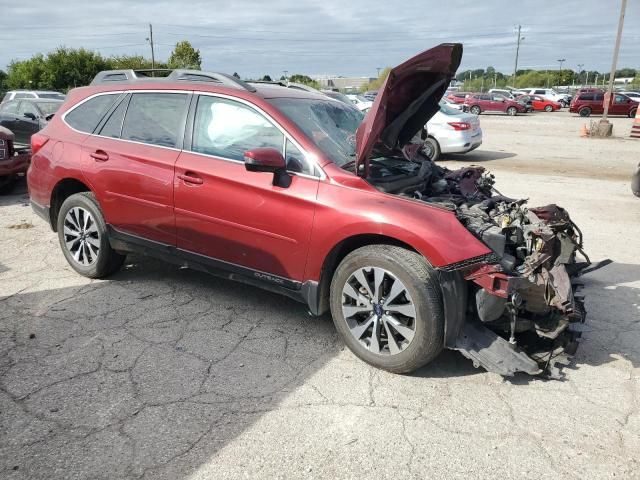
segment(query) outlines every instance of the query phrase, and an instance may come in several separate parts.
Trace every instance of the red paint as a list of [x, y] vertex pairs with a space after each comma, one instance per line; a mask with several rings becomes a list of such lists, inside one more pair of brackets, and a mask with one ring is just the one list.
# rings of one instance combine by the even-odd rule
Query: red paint
[[[489, 253], [489, 249], [466, 230], [452, 212], [434, 207], [422, 202], [382, 193], [362, 179], [332, 163], [291, 121], [265, 99], [274, 94], [274, 86], [259, 88], [254, 92], [213, 84], [197, 83], [142, 82], [128, 85], [118, 84], [78, 88], [71, 91], [63, 107], [41, 133], [50, 140], [35, 154], [27, 177], [33, 202], [50, 207], [54, 187], [66, 178], [80, 181], [95, 193], [108, 223], [120, 230], [222, 260], [299, 281], [319, 280], [325, 259], [335, 246], [344, 240], [357, 235], [381, 235], [405, 244], [422, 254], [434, 266], [439, 267]], [[311, 155], [323, 169], [322, 179], [293, 175], [291, 185], [285, 188], [273, 184], [274, 173], [247, 171], [244, 163], [190, 152], [100, 137], [73, 131], [62, 121], [63, 113], [81, 100], [98, 92], [139, 89], [195, 91], [216, 93], [243, 100], [265, 112]], [[288, 97], [306, 97], [313, 94], [291, 89], [277, 90]]]

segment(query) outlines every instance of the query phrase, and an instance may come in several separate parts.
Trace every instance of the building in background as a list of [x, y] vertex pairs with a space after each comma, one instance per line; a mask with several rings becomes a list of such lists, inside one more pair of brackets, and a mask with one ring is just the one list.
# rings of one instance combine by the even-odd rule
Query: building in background
[[336, 89], [347, 93], [360, 91], [361, 88], [376, 79], [371, 77], [348, 77], [328, 75], [318, 75], [310, 77], [314, 80], [318, 82], [323, 89]]

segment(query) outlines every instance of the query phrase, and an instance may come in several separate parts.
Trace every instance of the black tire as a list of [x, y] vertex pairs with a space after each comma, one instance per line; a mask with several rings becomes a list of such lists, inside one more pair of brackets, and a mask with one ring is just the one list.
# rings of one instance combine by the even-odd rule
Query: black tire
[[507, 108], [506, 113], [510, 116], [516, 116], [518, 112], [517, 113], [517, 108], [512, 106], [512, 107]]
[[[444, 317], [441, 293], [437, 275], [433, 268], [418, 254], [397, 246], [381, 245], [373, 245], [360, 248], [346, 256], [335, 271], [330, 287], [330, 304], [333, 320], [336, 328], [346, 344], [354, 354], [364, 361], [378, 368], [395, 373], [409, 373], [432, 361], [443, 349]], [[416, 313], [413, 338], [403, 350], [394, 354], [384, 354], [372, 352], [352, 334], [351, 330], [343, 313], [343, 289], [355, 271], [366, 267], [381, 268], [393, 274], [404, 286], [409, 294]]]
[[633, 108], [635, 109], [631, 110], [629, 114], [629, 118], [634, 118], [636, 116], [637, 112], [637, 108]]
[[475, 115], [479, 115], [481, 114], [481, 110], [480, 106], [476, 105], [470, 107], [469, 112]]
[[[70, 196], [61, 204], [57, 220], [57, 230], [61, 249], [70, 266], [81, 275], [91, 278], [103, 278], [117, 271], [122, 265], [126, 256], [113, 250], [110, 245], [105, 221], [99, 205], [92, 192], [82, 192]], [[65, 234], [65, 225], [70, 226], [66, 222], [67, 214], [75, 207], [89, 212], [94, 222], [98, 237], [96, 241], [99, 245], [99, 249], [92, 262], [85, 265], [75, 259], [66, 243], [66, 239], [74, 238]]]
[[551, 112], [553, 111], [553, 107], [550, 105], [546, 105], [544, 108], [545, 111], [547, 112]]
[[578, 113], [580, 117], [589, 117], [591, 113], [591, 108], [589, 107], [583, 107], [585, 108], [581, 108]]
[[439, 159], [441, 152], [440, 147], [437, 141], [433, 137], [428, 137], [424, 142], [423, 148], [423, 152], [433, 161], [437, 161]]
[[6, 195], [11, 193], [15, 187], [18, 179], [16, 175], [8, 175], [4, 176], [0, 176], [0, 195]]
[[635, 173], [633, 174], [631, 182], [631, 187], [632, 191], [635, 196], [640, 197], [640, 164], [639, 164]]

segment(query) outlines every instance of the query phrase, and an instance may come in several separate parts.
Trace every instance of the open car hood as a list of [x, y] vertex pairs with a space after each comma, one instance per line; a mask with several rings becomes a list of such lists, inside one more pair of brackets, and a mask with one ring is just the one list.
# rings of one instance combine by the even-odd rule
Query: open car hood
[[424, 127], [427, 122], [439, 109], [439, 103], [456, 71], [462, 58], [462, 44], [448, 43], [424, 51], [392, 69], [375, 99], [373, 105], [356, 132], [356, 171], [360, 175], [368, 176], [370, 157], [375, 150], [390, 152], [407, 144]]

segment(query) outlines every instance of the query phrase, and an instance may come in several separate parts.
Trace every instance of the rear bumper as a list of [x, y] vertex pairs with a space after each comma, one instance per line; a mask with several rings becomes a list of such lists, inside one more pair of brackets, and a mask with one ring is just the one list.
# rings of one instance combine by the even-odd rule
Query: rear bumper
[[477, 148], [482, 144], [483, 136], [481, 128], [474, 131], [463, 131], [453, 132], [447, 135], [434, 135], [440, 146], [441, 153], [466, 153]]
[[5, 176], [26, 173], [29, 166], [31, 157], [30, 153], [21, 153], [13, 156], [6, 160], [0, 161], [0, 176]]

